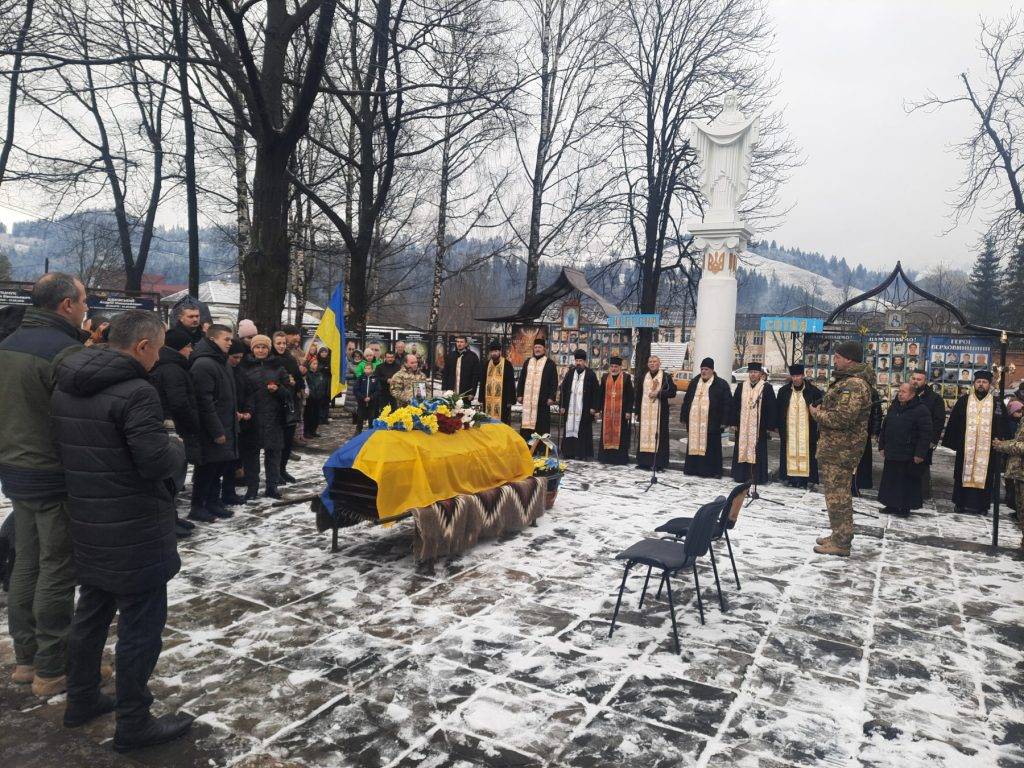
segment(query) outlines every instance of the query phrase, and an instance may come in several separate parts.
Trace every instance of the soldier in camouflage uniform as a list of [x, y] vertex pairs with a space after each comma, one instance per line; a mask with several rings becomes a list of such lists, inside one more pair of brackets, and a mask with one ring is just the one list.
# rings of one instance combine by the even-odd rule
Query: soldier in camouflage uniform
[[819, 425], [817, 456], [820, 479], [827, 506], [832, 534], [818, 539], [814, 552], [848, 557], [853, 537], [853, 512], [851, 492], [851, 481], [861, 459], [868, 436], [867, 431], [875, 379], [874, 371], [862, 362], [863, 356], [861, 343], [846, 340], [834, 349], [834, 379], [821, 404], [810, 408], [811, 415]]
[[[1009, 456], [1006, 466], [1004, 475], [1007, 480], [1013, 481], [1017, 513], [1015, 518], [1024, 535], [1024, 419], [1022, 419], [1012, 440], [993, 440], [992, 447], [995, 451]], [[1022, 534], [1021, 549], [1024, 549], [1024, 536]]]
[[[410, 404], [411, 400], [417, 396], [417, 385], [425, 384], [426, 377], [419, 369], [418, 357], [411, 354], [406, 356], [404, 367], [390, 378], [390, 391], [397, 403], [397, 407], [403, 407]], [[425, 394], [422, 390], [419, 394]], [[421, 386], [421, 390], [426, 389]]]

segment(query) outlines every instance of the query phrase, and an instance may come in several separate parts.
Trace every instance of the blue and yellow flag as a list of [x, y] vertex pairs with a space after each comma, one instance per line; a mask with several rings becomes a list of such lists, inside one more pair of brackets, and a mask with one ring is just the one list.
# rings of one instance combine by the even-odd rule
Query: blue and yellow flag
[[339, 282], [330, 299], [317, 329], [316, 334], [327, 348], [331, 349], [331, 373], [330, 396], [332, 399], [345, 391], [346, 339], [343, 298], [343, 285]]

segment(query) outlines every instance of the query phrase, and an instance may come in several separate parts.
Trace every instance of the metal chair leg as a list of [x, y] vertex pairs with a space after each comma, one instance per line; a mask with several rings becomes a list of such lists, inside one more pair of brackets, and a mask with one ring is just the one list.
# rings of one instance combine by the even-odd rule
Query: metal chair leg
[[648, 571], [646, 575], [638, 608], [642, 608], [652, 570], [652, 566], [649, 566]]
[[729, 557], [731, 562], [734, 573], [737, 589], [740, 590], [740, 582], [732, 548], [728, 532], [726, 528], [724, 536], [727, 543]]
[[667, 576], [665, 572], [663, 572], [656, 595], [656, 599], [660, 600], [660, 597], [663, 586], [664, 587]]
[[633, 564], [631, 561], [626, 564], [623, 575], [622, 581], [620, 585], [620, 589], [615, 607], [611, 624], [609, 631], [609, 638], [611, 638], [615, 627], [615, 624], [622, 600], [622, 596], [629, 571]]
[[703, 604], [701, 595], [699, 579], [697, 571], [696, 564], [694, 564], [692, 569], [694, 578], [698, 606], [702, 625], [705, 624], [705, 620]]
[[673, 635], [675, 644], [675, 650], [677, 654], [681, 653], [680, 643], [679, 643], [674, 603], [671, 587], [670, 579], [666, 570], [663, 574], [663, 581], [667, 586], [667, 592], [673, 631]]
[[715, 556], [713, 549], [713, 546], [709, 546], [709, 552], [715, 580], [720, 606], [723, 613], [727, 611], [724, 601], [719, 578]]
[[331, 552], [335, 553], [339, 551], [338, 540], [339, 531], [339, 527], [335, 525], [332, 532], [332, 541]]

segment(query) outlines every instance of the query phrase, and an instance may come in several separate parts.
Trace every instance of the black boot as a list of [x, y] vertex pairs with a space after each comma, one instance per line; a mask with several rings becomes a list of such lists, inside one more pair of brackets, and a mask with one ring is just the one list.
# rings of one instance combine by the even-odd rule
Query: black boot
[[206, 506], [207, 511], [218, 518], [229, 518], [233, 516], [234, 512], [217, 503], [208, 503]]
[[277, 488], [268, 487], [265, 492], [265, 497], [274, 499], [279, 500], [283, 498], [281, 494]]
[[176, 538], [180, 539], [190, 537], [192, 534], [192, 530], [183, 526], [180, 521], [177, 521], [175, 525], [175, 532]]
[[195, 524], [188, 520], [177, 516], [176, 523], [182, 527], [191, 530], [195, 528]]
[[233, 492], [231, 494], [223, 496], [221, 502], [223, 506], [236, 506], [244, 503], [244, 498]]
[[68, 703], [63, 718], [64, 727], [72, 728], [79, 727], [98, 717], [114, 711], [115, 705], [114, 697], [98, 692], [96, 700], [88, 706]]
[[282, 470], [280, 474], [282, 482], [293, 483], [297, 482], [296, 478], [289, 473], [285, 470]]
[[155, 718], [150, 717], [140, 725], [129, 729], [118, 726], [115, 730], [113, 745], [114, 749], [119, 752], [126, 752], [130, 750], [161, 744], [171, 741], [185, 734], [192, 725], [193, 720], [191, 716], [179, 714], [170, 714]]
[[193, 507], [188, 515], [188, 519], [194, 521], [209, 523], [216, 521], [218, 518], [203, 507]]

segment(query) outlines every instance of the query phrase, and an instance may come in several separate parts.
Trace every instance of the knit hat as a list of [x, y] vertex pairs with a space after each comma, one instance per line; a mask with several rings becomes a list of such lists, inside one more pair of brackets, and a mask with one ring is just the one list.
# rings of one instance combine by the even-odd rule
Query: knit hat
[[574, 353], [574, 359], [581, 360], [587, 360], [587, 354], [584, 349], [576, 349]]
[[752, 362], [748, 364], [747, 369], [748, 372], [755, 371], [759, 371], [763, 372], [763, 367], [761, 363], [757, 362]]
[[269, 336], [261, 334], [257, 334], [250, 339], [250, 348], [260, 344], [267, 346], [269, 348], [273, 348], [272, 342]]
[[854, 362], [863, 363], [863, 348], [861, 343], [851, 340], [840, 342], [834, 349], [834, 353]]
[[617, 365], [622, 366], [622, 358], [619, 356], [611, 356], [609, 359], [609, 365]]
[[985, 370], [977, 370], [974, 374], [974, 380], [984, 379], [990, 382], [993, 380], [993, 375], [991, 371]]
[[228, 351], [228, 356], [247, 353], [249, 349], [239, 338], [233, 338]]
[[801, 364], [795, 364], [790, 366], [789, 367], [789, 374], [792, 376], [805, 374], [805, 366]]
[[193, 343], [192, 336], [182, 328], [172, 328], [166, 331], [164, 345], [177, 351], [179, 351], [185, 347]]
[[501, 351], [502, 347], [500, 340], [495, 339], [490, 342], [488, 346], [489, 351]]
[[715, 366], [714, 361], [711, 357], [705, 357], [701, 362], [699, 368], [708, 368], [714, 370]]
[[253, 321], [249, 319], [241, 319], [238, 324], [237, 334], [239, 338], [251, 338], [257, 335], [258, 331], [257, 327]]
[[1018, 400], [1014, 400], [1009, 403], [1007, 407], [1009, 415], [1014, 416], [1024, 408], [1024, 403]]

